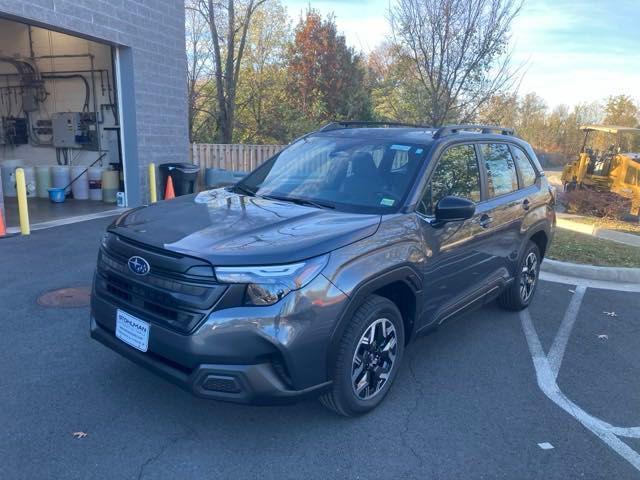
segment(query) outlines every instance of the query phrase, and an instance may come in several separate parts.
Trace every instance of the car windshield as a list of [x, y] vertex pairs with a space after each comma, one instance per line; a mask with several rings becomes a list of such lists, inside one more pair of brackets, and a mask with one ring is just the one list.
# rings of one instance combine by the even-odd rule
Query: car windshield
[[291, 145], [247, 176], [235, 188], [240, 193], [254, 195], [326, 208], [363, 213], [393, 213], [403, 204], [419, 168], [427, 153], [427, 146], [367, 138], [348, 138], [325, 136], [313, 136], [304, 138]]

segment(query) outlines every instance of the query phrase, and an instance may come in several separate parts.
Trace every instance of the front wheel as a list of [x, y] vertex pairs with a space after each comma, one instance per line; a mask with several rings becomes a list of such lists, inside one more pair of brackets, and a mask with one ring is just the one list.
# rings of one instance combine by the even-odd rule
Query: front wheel
[[367, 413], [381, 403], [396, 377], [404, 349], [404, 331], [402, 317], [396, 305], [388, 299], [372, 294], [357, 310], [346, 329], [340, 344], [335, 364], [332, 389], [320, 398], [323, 405], [341, 415], [352, 416]]
[[537, 245], [530, 240], [524, 253], [521, 258], [517, 272], [516, 277], [512, 283], [501, 295], [498, 299], [499, 306], [509, 310], [521, 310], [527, 307], [531, 301], [534, 295], [537, 286], [541, 259], [540, 251]]

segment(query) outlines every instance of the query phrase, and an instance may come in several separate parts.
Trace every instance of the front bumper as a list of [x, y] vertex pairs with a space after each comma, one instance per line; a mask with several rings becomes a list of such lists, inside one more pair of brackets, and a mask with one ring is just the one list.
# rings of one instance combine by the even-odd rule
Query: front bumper
[[294, 402], [317, 395], [332, 385], [330, 381], [300, 390], [293, 390], [286, 385], [275, 371], [271, 362], [248, 365], [202, 364], [191, 371], [182, 368], [163, 359], [157, 355], [140, 352], [117, 339], [113, 334], [96, 323], [95, 319], [91, 317], [91, 337], [123, 356], [197, 396], [204, 398], [240, 403], [266, 405]]
[[238, 307], [211, 311], [192, 333], [185, 334], [156, 323], [142, 309], [129, 312], [151, 323], [147, 352], [140, 352], [115, 337], [115, 321], [117, 309], [128, 310], [129, 306], [119, 304], [118, 299], [94, 294], [92, 298], [91, 319], [91, 336], [109, 348], [200, 397], [240, 403], [263, 404], [288, 403], [319, 394], [331, 385], [327, 373], [327, 354], [331, 332], [348, 298], [323, 276], [319, 276], [303, 289], [291, 293], [275, 305], [267, 307]]

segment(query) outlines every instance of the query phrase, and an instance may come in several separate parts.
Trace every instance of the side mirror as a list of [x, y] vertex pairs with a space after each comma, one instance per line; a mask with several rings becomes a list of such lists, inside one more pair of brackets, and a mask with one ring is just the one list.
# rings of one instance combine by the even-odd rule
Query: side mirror
[[468, 199], [454, 196], [447, 196], [438, 201], [435, 210], [435, 218], [437, 223], [443, 223], [457, 221], [461, 221], [469, 219], [475, 214], [476, 203]]

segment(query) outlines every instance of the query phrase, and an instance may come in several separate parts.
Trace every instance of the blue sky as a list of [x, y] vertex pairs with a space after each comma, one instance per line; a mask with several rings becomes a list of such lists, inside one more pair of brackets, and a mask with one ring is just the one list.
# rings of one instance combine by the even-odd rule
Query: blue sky
[[[562, 103], [573, 105], [580, 102], [595, 101], [612, 94], [628, 94], [640, 101], [640, 0], [525, 0], [525, 6], [513, 26], [514, 63], [527, 65], [519, 93], [534, 91], [543, 97], [551, 107]], [[323, 0], [319, 1], [283, 0], [290, 14], [296, 19], [310, 5], [324, 13], [335, 12], [338, 28], [346, 37], [349, 44], [362, 51], [369, 51], [391, 34], [387, 19], [390, 0]]]

